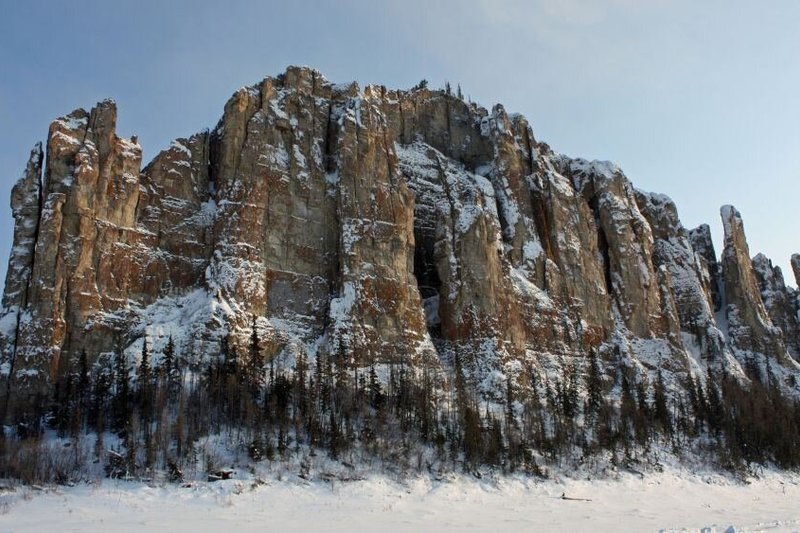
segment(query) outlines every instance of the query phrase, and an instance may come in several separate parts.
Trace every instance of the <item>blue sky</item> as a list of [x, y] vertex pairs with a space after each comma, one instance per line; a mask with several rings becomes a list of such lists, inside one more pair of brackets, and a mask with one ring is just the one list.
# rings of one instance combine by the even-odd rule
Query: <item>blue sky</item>
[[138, 134], [148, 160], [173, 139], [216, 124], [226, 100], [237, 88], [283, 71], [288, 64], [309, 64], [337, 83], [354, 80], [406, 89], [425, 77], [434, 86], [460, 83], [465, 93], [487, 107], [497, 102], [528, 117], [538, 138], [569, 155], [617, 161], [638, 188], [666, 193], [674, 199], [686, 227], [710, 222], [720, 252], [719, 206], [732, 203], [742, 212], [752, 254], [764, 252], [783, 268], [786, 279], [794, 284], [788, 265], [789, 254], [800, 251], [798, 206], [800, 191], [800, 1], [677, 0], [451, 0], [242, 1], [34, 1], [0, 0], [0, 274], [4, 279], [12, 229], [8, 197], [35, 141], [44, 141], [50, 120], [77, 107], [88, 107], [108, 96], [118, 101], [120, 135]]

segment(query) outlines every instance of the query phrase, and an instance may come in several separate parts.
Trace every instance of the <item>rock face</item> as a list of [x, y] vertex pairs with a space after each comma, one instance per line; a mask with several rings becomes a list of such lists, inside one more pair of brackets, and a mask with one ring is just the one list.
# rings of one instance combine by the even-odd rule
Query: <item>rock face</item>
[[757, 254], [752, 260], [753, 270], [756, 276], [762, 299], [772, 323], [784, 333], [784, 339], [786, 347], [795, 360], [800, 360], [800, 317], [797, 306], [797, 291], [786, 287], [781, 269], [773, 264], [764, 254]]
[[[116, 136], [116, 104], [105, 100], [90, 111], [77, 110], [51, 124], [43, 169], [43, 150], [38, 145], [11, 197], [16, 227], [0, 321], [0, 382], [7, 419], [49, 393], [83, 349], [90, 360], [101, 364], [117, 347], [136, 355], [145, 339], [157, 358], [170, 335], [194, 365], [218, 353], [221, 339], [243, 347], [255, 320], [269, 359], [289, 362], [297, 353], [328, 354], [355, 366], [395, 360], [447, 370], [457, 354], [483, 394], [498, 395], [507, 376], [522, 384], [530, 368], [548, 368], [560, 357], [582, 359], [593, 348], [645, 371], [702, 374], [704, 364], [741, 371], [741, 363], [776, 364], [774, 371], [797, 375], [798, 333], [798, 297], [763, 255], [751, 261], [740, 216], [733, 208], [723, 208], [725, 247], [721, 261], [716, 258], [708, 225], [689, 232], [681, 226], [675, 205], [665, 196], [637, 191], [616, 165], [568, 158], [535, 139], [528, 121], [497, 106], [490, 111], [439, 90], [392, 91], [380, 86], [334, 85], [314, 70], [294, 68], [233, 94], [216, 129], [177, 140], [141, 170], [142, 152], [136, 140]], [[795, 277], [800, 277], [800, 256], [794, 256]]]
[[[72, 353], [80, 346], [94, 347], [95, 338], [109, 334], [101, 328], [85, 328], [100, 310], [114, 310], [127, 305], [130, 297], [139, 297], [147, 290], [135, 276], [142, 265], [120, 248], [150, 244], [146, 230], [137, 227], [136, 210], [140, 189], [141, 150], [135, 142], [118, 138], [116, 134], [116, 108], [114, 102], [104, 101], [90, 112], [78, 110], [51, 123], [46, 150], [47, 162], [43, 177], [39, 176], [41, 153], [34, 153], [25, 176], [16, 188], [11, 200], [16, 222], [14, 249], [8, 284], [26, 287], [24, 297], [8, 294], [5, 324], [17, 322], [16, 328], [4, 327], [3, 366], [10, 374], [9, 386], [26, 393], [46, 393], [41, 383], [47, 383], [61, 371], [64, 353]], [[157, 297], [156, 287], [151, 287], [151, 298]], [[14, 275], [23, 275], [21, 279], [11, 281]]]
[[[791, 332], [783, 332], [773, 325], [764, 303], [756, 274], [751, 260], [740, 213], [733, 206], [722, 206], [721, 213], [725, 235], [725, 245], [722, 256], [722, 263], [726, 304], [725, 311], [732, 348], [740, 353], [742, 357], [748, 357], [752, 354], [766, 354], [784, 362], [787, 355], [783, 339], [784, 333], [790, 336]], [[782, 276], [779, 284], [783, 285]]]

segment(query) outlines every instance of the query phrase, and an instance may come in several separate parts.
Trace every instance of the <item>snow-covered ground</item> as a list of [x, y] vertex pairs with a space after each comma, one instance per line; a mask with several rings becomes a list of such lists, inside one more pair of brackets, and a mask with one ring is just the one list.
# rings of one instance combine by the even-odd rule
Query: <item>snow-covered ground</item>
[[283, 531], [518, 531], [800, 531], [800, 477], [767, 472], [745, 484], [715, 474], [703, 475], [672, 469], [643, 478], [627, 473], [614, 480], [586, 480], [564, 479], [544, 482], [518, 477], [496, 479], [461, 477], [439, 482], [423, 477], [399, 483], [380, 476], [354, 482], [306, 482], [298, 477], [258, 484], [250, 480], [231, 480], [212, 483], [193, 483], [191, 487], [159, 486], [108, 480], [98, 484], [41, 490], [17, 489], [0, 493], [0, 531], [139, 531], [146, 527], [168, 531], [234, 531], [264, 530]]

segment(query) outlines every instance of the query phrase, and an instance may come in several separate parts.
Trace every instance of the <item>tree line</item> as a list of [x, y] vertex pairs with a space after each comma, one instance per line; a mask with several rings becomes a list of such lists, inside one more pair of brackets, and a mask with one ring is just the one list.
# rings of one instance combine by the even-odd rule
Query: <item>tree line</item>
[[[265, 357], [255, 320], [246, 347], [235, 346], [227, 336], [220, 341], [218, 351], [197, 367], [179, 354], [171, 337], [155, 362], [146, 341], [135, 365], [119, 344], [114, 353], [90, 366], [85, 350], [71, 360], [52, 397], [37, 413], [29, 413], [0, 436], [0, 477], [14, 477], [34, 482], [40, 477], [64, 482], [80, 474], [87, 461], [101, 462], [108, 477], [149, 477], [161, 471], [176, 482], [197, 458], [199, 440], [215, 434], [245, 451], [251, 462], [284, 460], [302, 453], [327, 453], [332, 459], [363, 458], [418, 471], [478, 471], [483, 468], [545, 476], [550, 466], [569, 467], [590, 463], [618, 466], [656, 459], [659, 453], [696, 454], [737, 472], [753, 464], [771, 464], [794, 470], [800, 465], [800, 403], [783, 395], [775, 376], [751, 367], [749, 384], [721, 372], [710, 372], [703, 382], [688, 375], [681, 394], [671, 394], [660, 372], [651, 381], [626, 366], [602, 364], [614, 355], [592, 349], [583, 357], [564, 362], [558, 379], [547, 379], [533, 368], [526, 368], [515, 377], [507, 376], [501, 399], [487, 400], [464, 369], [463, 354], [454, 349], [444, 372], [437, 367], [399, 362], [360, 364], [345, 349], [333, 354], [319, 353], [313, 362], [300, 350], [290, 366]], [[47, 430], [76, 442], [94, 437], [93, 456], [68, 458], [54, 472], [28, 463], [43, 460], [37, 453]]]

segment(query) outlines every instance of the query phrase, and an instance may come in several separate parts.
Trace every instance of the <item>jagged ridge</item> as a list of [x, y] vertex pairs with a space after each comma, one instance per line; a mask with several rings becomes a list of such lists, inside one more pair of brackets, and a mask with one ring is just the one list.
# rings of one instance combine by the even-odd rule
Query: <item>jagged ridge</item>
[[[645, 375], [660, 369], [677, 384], [687, 372], [703, 378], [707, 365], [744, 377], [743, 364], [771, 370], [792, 393], [798, 394], [800, 297], [762, 255], [751, 261], [739, 212], [724, 206], [725, 247], [718, 261], [707, 225], [687, 232], [668, 197], [636, 190], [616, 165], [568, 158], [536, 140], [526, 119], [496, 106], [490, 111], [440, 90], [397, 91], [378, 86], [334, 85], [313, 69], [291, 67], [283, 74], [234, 93], [215, 129], [176, 141], [142, 170], [138, 141], [116, 136], [116, 104], [105, 100], [89, 112], [79, 109], [51, 124], [45, 153], [37, 146], [12, 196], [15, 231], [0, 322], [0, 382], [10, 414], [49, 392], [81, 349], [95, 362], [110, 354], [117, 342], [137, 356], [144, 338], [158, 354], [171, 334], [184, 354], [199, 361], [217, 349], [222, 337], [244, 346], [254, 315], [269, 359], [288, 364], [299, 354], [331, 353], [358, 365], [397, 360], [446, 370], [457, 352], [465, 357], [468, 374], [488, 399], [500, 395], [507, 377], [523, 389], [533, 371], [546, 373], [597, 348], [609, 365], [625, 365]], [[800, 279], [800, 256], [793, 256], [794, 276]]]

